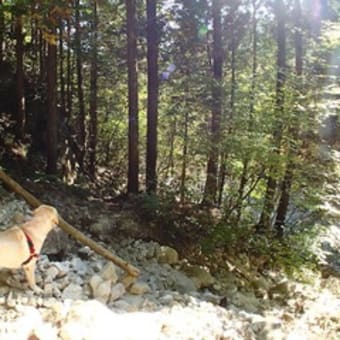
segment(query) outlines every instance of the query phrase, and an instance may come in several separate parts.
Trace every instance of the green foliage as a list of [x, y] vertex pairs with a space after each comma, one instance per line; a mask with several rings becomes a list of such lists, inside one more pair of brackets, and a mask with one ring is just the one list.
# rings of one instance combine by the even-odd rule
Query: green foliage
[[222, 223], [216, 225], [210, 230], [209, 235], [202, 243], [202, 250], [206, 253], [212, 253], [217, 249], [223, 249], [228, 253], [233, 254], [244, 253], [251, 257], [256, 264], [257, 259], [263, 259], [260, 270], [277, 269], [285, 271], [287, 275], [291, 276], [297, 279], [303, 279], [303, 273], [306, 268], [315, 270], [317, 263], [317, 257], [314, 251], [315, 240], [322, 230], [320, 226], [305, 228], [286, 235], [284, 239], [280, 240], [273, 235], [256, 234], [254, 228], [249, 226], [236, 227]]

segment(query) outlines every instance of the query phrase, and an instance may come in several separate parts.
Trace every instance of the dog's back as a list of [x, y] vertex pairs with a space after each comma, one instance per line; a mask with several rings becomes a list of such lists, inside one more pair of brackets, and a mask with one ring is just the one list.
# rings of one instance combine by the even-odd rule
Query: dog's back
[[25, 260], [29, 255], [29, 250], [26, 243], [27, 243], [24, 234], [20, 228], [16, 226], [14, 226], [5, 231], [0, 232], [0, 267], [9, 268], [19, 268]]

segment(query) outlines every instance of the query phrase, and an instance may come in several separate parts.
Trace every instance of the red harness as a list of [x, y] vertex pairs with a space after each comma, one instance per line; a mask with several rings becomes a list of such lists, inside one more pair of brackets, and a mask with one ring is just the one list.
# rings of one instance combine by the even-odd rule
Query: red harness
[[23, 230], [22, 230], [26, 238], [30, 253], [30, 255], [27, 260], [25, 260], [22, 264], [22, 266], [27, 265], [34, 257], [37, 258], [39, 257], [39, 254], [36, 253], [33, 241], [32, 240], [28, 234]]

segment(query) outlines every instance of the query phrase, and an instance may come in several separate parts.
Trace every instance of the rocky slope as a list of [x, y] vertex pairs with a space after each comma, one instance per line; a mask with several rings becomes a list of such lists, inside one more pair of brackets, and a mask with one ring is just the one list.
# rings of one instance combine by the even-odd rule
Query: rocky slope
[[[129, 239], [112, 239], [109, 246], [111, 250], [140, 268], [142, 273], [136, 282], [129, 281], [121, 270], [95, 254], [88, 248], [79, 246], [71, 247], [65, 256], [58, 258], [51, 254], [41, 256], [38, 263], [37, 276], [38, 285], [43, 289], [43, 294], [39, 296], [26, 289], [21, 271], [12, 272], [0, 271], [0, 339], [73, 339], [262, 339], [338, 339], [340, 335], [340, 304], [338, 279], [331, 275], [326, 279], [316, 278], [313, 285], [305, 285], [287, 280], [275, 281], [263, 278], [255, 288], [244, 287], [231, 270], [215, 279], [207, 269], [192, 265], [179, 257], [174, 249], [151, 242]], [[28, 217], [29, 208], [22, 202], [2, 191], [0, 213], [0, 227], [7, 228], [20, 213]], [[339, 237], [338, 227], [335, 231]]]

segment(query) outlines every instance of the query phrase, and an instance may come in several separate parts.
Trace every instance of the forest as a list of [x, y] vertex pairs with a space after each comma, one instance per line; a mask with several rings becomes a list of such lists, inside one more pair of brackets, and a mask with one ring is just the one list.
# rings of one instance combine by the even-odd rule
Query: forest
[[327, 339], [340, 339], [340, 14], [340, 0], [0, 0], [0, 339], [149, 339], [243, 339], [258, 340]]
[[20, 178], [43, 178], [70, 186], [86, 188], [105, 201], [132, 200], [142, 217], [163, 222], [168, 237], [206, 240], [209, 248], [249, 242], [255, 235], [282, 242], [291, 236], [313, 234], [322, 214], [320, 206], [326, 183], [335, 176], [336, 166], [331, 153], [339, 147], [339, 124], [340, 28], [339, 24], [340, 4], [335, 0], [232, 0], [142, 1], [94, 0], [54, 1], [0, 0], [0, 154], [2, 167]]

